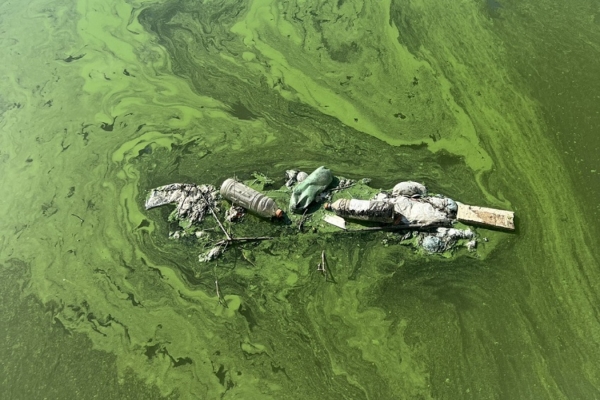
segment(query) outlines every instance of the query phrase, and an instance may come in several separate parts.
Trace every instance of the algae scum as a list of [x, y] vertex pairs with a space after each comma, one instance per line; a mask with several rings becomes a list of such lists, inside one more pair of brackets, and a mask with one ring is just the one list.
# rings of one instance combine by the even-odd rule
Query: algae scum
[[[473, 1], [439, 4], [418, 1], [252, 2], [83, 0], [0, 4], [2, 62], [0, 86], [0, 169], [3, 179], [0, 238], [2, 362], [1, 392], [8, 398], [258, 398], [262, 399], [531, 398], [600, 398], [599, 253], [598, 205], [583, 200], [600, 196], [596, 110], [600, 45], [600, 9], [595, 3], [576, 0], [560, 7], [548, 2]], [[475, 254], [460, 249], [449, 257], [427, 255], [393, 242], [386, 234], [340, 234], [322, 229], [317, 220], [308, 220], [304, 231], [230, 249], [216, 262], [198, 263], [203, 242], [169, 239], [169, 206], [146, 211], [143, 203], [149, 189], [174, 182], [217, 185], [233, 175], [248, 182], [255, 171], [275, 179], [274, 188], [282, 187], [285, 169], [311, 170], [322, 165], [349, 179], [371, 178], [371, 188], [390, 188], [402, 179], [426, 183], [430, 191], [470, 204], [517, 211], [517, 231], [513, 234], [477, 229], [488, 239]], [[236, 236], [275, 235], [287, 228], [250, 216], [231, 228]], [[325, 249], [332, 280], [316, 270]]]

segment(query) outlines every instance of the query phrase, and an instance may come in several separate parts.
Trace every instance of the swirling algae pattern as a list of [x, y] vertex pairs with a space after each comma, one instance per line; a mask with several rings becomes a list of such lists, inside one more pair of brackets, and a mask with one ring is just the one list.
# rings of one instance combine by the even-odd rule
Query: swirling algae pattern
[[[69, 332], [88, 336], [96, 350], [114, 354], [121, 382], [136, 378], [167, 396], [186, 398], [591, 398], [599, 395], [598, 355], [598, 258], [589, 245], [593, 238], [555, 144], [547, 135], [547, 120], [523, 77], [512, 70], [509, 46], [495, 28], [505, 10], [499, 3], [404, 1], [156, 1], [45, 1], [0, 4], [3, 58], [0, 98], [0, 157], [3, 185], [0, 263], [5, 274], [27, 269], [22, 292], [43, 302], [56, 323]], [[460, 253], [449, 259], [418, 254], [403, 246], [383, 246], [380, 236], [287, 235], [247, 250], [253, 265], [233, 253], [217, 264], [198, 264], [198, 245], [167, 240], [167, 210], [144, 211], [143, 202], [148, 189], [175, 181], [217, 184], [233, 174], [248, 178], [254, 169], [277, 177], [290, 167], [314, 168], [324, 164], [343, 177], [372, 177], [374, 186], [389, 187], [399, 180], [414, 179], [461, 201], [516, 210], [519, 228], [515, 234], [479, 230], [489, 238], [477, 256]], [[327, 283], [313, 271], [325, 248], [337, 281]], [[227, 308], [219, 303], [213, 282], [217, 277]], [[266, 223], [249, 218], [245, 225]]]

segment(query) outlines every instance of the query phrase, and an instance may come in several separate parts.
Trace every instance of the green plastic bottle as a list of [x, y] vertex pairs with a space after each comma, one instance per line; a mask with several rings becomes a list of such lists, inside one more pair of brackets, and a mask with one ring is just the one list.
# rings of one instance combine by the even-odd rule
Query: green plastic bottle
[[330, 185], [333, 180], [333, 176], [330, 170], [322, 166], [314, 171], [293, 189], [290, 201], [290, 211], [298, 213], [302, 211], [311, 204], [315, 200], [316, 196], [325, 190]]

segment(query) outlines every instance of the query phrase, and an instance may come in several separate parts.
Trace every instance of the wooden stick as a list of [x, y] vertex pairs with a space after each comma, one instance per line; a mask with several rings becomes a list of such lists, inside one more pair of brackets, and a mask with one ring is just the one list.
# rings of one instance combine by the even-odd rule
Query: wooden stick
[[218, 217], [212, 207], [212, 206], [209, 205], [209, 208], [216, 220], [221, 229], [224, 233], [229, 241], [233, 240], [232, 239], [228, 232], [225, 229], [221, 223]]
[[360, 229], [346, 230], [346, 232], [351, 232], [374, 231], [394, 231], [411, 230], [428, 229], [440, 227], [447, 227], [451, 222], [449, 219], [448, 222], [444, 222], [427, 224], [420, 224], [398, 225], [394, 225], [373, 227], [369, 227]]
[[221, 295], [219, 288], [218, 279], [215, 279], [215, 281], [216, 293], [218, 298], [219, 304], [220, 304], [226, 308], [228, 308], [227, 303], [225, 303]]
[[244, 252], [245, 251], [241, 250], [242, 257], [249, 263], [254, 267], [256, 267], [256, 265], [248, 259], [244, 253]]
[[272, 238], [274, 237], [243, 237], [239, 238], [231, 238], [224, 240], [218, 241], [220, 242], [215, 243], [215, 246], [220, 246], [226, 244], [230, 244], [234, 242], [256, 241], [270, 240], [274, 239]]
[[304, 212], [300, 220], [299, 219], [298, 227], [299, 231], [302, 231], [303, 224], [305, 219], [305, 216], [308, 210], [308, 207], [307, 207]]
[[228, 241], [231, 241], [232, 239], [228, 232], [225, 229], [221, 223], [212, 206], [209, 201], [208, 201], [204, 195], [204, 193], [201, 193], [202, 196], [207, 204], [209, 208], [209, 209], [216, 220], [221, 229], [224, 233], [227, 238]]
[[317, 271], [321, 271], [327, 280], [327, 274], [325, 256], [325, 252], [323, 249], [321, 257], [321, 262], [317, 267]]
[[326, 269], [325, 252], [323, 249], [322, 254], [322, 271], [326, 278], [327, 273]]
[[77, 215], [73, 214], [70, 214], [73, 216], [77, 218], [81, 221], [80, 225], [81, 225], [85, 222], [84, 219], [83, 219]]
[[339, 187], [341, 186], [339, 186], [329, 190], [331, 192], [333, 192], [343, 190], [354, 186], [357, 183], [352, 183], [347, 185]]

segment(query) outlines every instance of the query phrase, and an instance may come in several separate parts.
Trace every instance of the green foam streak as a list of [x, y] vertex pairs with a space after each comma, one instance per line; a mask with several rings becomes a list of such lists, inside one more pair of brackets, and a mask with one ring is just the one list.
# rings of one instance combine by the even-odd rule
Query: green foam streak
[[[442, 6], [426, 2], [269, 2], [235, 3], [83, 1], [52, 6], [36, 0], [24, 8], [5, 5], [2, 77], [0, 96], [0, 156], [5, 196], [1, 204], [0, 265], [30, 269], [24, 291], [52, 307], [50, 312], [68, 331], [86, 334], [97, 349], [114, 354], [121, 379], [132, 374], [165, 394], [187, 398], [482, 398], [591, 398], [597, 395], [597, 327], [598, 282], [596, 242], [548, 129], [544, 108], [515, 66], [503, 30], [519, 32], [524, 45], [538, 38], [532, 29], [491, 18], [479, 3], [451, 2]], [[278, 239], [229, 250], [219, 263], [199, 264], [202, 243], [167, 240], [169, 208], [146, 211], [142, 204], [149, 188], [173, 182], [218, 184], [234, 174], [245, 181], [253, 171], [266, 173], [281, 183], [284, 169], [300, 168], [308, 172], [324, 163], [336, 176], [371, 177], [375, 187], [389, 188], [399, 180], [416, 179], [434, 190], [466, 202], [516, 210], [519, 229], [515, 235], [479, 230], [490, 242], [482, 242], [478, 257], [462, 253], [447, 259], [416, 254], [385, 236], [336, 233], [313, 216], [301, 235], [296, 227], [273, 224], [251, 217], [231, 228], [235, 235], [271, 234]], [[335, 284], [315, 271], [325, 249]], [[593, 38], [593, 29], [585, 24], [580, 33]], [[287, 196], [273, 190], [269, 193], [278, 200]], [[504, 13], [518, 9], [506, 2]], [[217, 298], [216, 279], [223, 299]]]

